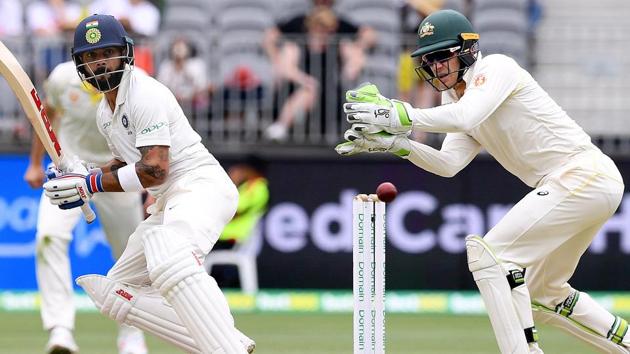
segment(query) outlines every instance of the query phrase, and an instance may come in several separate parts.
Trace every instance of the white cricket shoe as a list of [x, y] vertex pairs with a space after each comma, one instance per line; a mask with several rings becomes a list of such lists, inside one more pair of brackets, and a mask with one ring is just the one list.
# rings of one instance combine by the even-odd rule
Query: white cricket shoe
[[147, 354], [148, 352], [143, 332], [135, 327], [130, 326], [126, 325], [121, 325], [119, 329], [119, 335], [118, 333], [117, 343], [119, 354]]
[[49, 354], [70, 354], [77, 353], [79, 349], [75, 341], [71, 330], [61, 327], [55, 327], [50, 331], [49, 340], [46, 346], [46, 352]]
[[254, 352], [256, 345], [255, 341], [254, 341], [239, 330], [235, 328], [236, 333], [239, 340], [243, 345], [248, 353], [250, 354]]

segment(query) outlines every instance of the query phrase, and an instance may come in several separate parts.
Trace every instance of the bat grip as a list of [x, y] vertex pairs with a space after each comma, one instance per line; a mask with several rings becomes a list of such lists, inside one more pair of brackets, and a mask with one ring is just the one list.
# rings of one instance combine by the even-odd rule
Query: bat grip
[[86, 223], [91, 223], [95, 220], [96, 216], [94, 212], [89, 205], [90, 204], [85, 203], [80, 207], [84, 215], [85, 219], [88, 222]]

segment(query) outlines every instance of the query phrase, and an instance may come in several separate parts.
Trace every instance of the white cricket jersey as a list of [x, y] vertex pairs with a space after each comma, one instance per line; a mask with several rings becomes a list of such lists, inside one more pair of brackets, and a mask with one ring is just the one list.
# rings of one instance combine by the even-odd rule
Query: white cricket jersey
[[[449, 159], [464, 164], [455, 168], [460, 169], [471, 160], [481, 147], [485, 148], [503, 167], [533, 188], [546, 175], [568, 162], [572, 156], [588, 150], [598, 150], [589, 137], [539, 85], [530, 74], [509, 57], [497, 54], [484, 57], [480, 57], [464, 76], [467, 88], [459, 101], [453, 88], [441, 94], [444, 105], [428, 109], [411, 109], [409, 113], [414, 126], [423, 131], [448, 133], [442, 148], [449, 152], [448, 158], [442, 157], [436, 160], [433, 156], [429, 157], [433, 162], [448, 163]], [[417, 164], [414, 157], [410, 156], [410, 160]], [[419, 151], [423, 156], [425, 151]]]
[[47, 103], [57, 112], [59, 125], [56, 129], [60, 144], [67, 156], [77, 155], [81, 160], [103, 164], [110, 160], [112, 156], [105, 140], [101, 135], [95, 134], [98, 130], [96, 120], [96, 113], [102, 94], [89, 85], [84, 85], [79, 77], [73, 62], [69, 61], [56, 66], [44, 83], [44, 87]]
[[133, 164], [141, 159], [141, 154], [138, 148], [145, 146], [169, 146], [169, 176], [164, 184], [147, 189], [155, 197], [161, 195], [177, 179], [183, 176], [188, 172], [204, 165], [217, 165], [218, 161], [213, 157], [201, 142], [201, 138], [192, 128], [173, 94], [164, 85], [144, 73], [134, 70], [128, 71], [124, 73], [117, 95], [115, 109], [113, 113], [104, 97], [98, 108], [97, 121], [100, 132], [104, 135], [114, 157], [129, 164]]

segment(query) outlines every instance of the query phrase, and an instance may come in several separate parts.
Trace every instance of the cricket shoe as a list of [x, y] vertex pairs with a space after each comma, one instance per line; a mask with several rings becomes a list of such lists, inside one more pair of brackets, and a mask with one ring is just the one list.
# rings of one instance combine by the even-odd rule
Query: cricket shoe
[[46, 346], [46, 352], [49, 354], [72, 354], [77, 353], [79, 349], [73, 337], [72, 331], [66, 328], [60, 327], [54, 327], [50, 332], [49, 340]]
[[239, 330], [235, 328], [237, 336], [239, 340], [243, 345], [245, 348], [248, 354], [250, 354], [254, 352], [256, 345], [256, 343], [250, 338], [244, 334]]

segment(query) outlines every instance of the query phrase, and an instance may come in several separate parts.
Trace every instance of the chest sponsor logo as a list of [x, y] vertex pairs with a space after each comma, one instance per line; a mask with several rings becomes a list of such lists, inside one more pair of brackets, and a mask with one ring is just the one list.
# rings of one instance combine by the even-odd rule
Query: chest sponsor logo
[[544, 190], [537, 192], [537, 195], [541, 196], [545, 196], [549, 194], [549, 192], [545, 190]]
[[107, 122], [102, 125], [102, 129], [105, 130], [106, 130], [111, 127], [112, 122], [110, 121]]
[[143, 129], [140, 133], [140, 135], [142, 135], [150, 133], [154, 131], [156, 131], [166, 126], [166, 122], [160, 122], [148, 127]]

